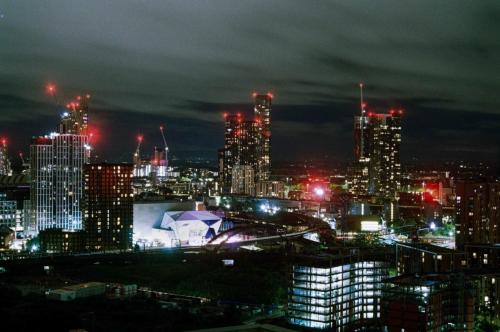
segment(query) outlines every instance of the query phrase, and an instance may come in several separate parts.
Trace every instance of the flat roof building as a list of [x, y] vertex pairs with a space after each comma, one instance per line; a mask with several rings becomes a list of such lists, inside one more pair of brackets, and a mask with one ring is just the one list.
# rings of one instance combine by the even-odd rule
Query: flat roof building
[[358, 327], [376, 326], [379, 322], [380, 316], [380, 299], [382, 295], [383, 280], [389, 276], [390, 261], [387, 255], [383, 250], [375, 251], [361, 250], [357, 248], [351, 248], [334, 255], [324, 255], [300, 258], [292, 267], [292, 276], [289, 290], [287, 319], [290, 324], [304, 327], [337, 331], [351, 331]]

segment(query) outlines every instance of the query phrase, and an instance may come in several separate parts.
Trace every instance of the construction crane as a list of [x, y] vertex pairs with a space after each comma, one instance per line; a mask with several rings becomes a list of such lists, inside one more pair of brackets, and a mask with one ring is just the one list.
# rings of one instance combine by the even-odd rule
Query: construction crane
[[25, 165], [25, 160], [22, 152], [19, 152], [19, 156], [21, 160], [23, 165]]
[[142, 135], [138, 135], [137, 138], [137, 146], [134, 155], [134, 163], [138, 168], [140, 165], [141, 160], [140, 157], [140, 147], [142, 143], [143, 139], [143, 137]]
[[165, 160], [168, 166], [168, 153], [169, 149], [167, 143], [164, 131], [164, 127], [162, 124], [160, 127], [160, 132], [161, 132], [164, 144], [165, 154]]

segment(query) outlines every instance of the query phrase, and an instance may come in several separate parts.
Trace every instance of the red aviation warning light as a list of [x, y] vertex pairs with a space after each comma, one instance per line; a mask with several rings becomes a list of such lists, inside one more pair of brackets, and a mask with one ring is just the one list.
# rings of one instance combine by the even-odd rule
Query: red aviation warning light
[[56, 95], [56, 86], [52, 83], [48, 83], [46, 86], [46, 92], [53, 97], [54, 101], [57, 106], [61, 106], [60, 105], [59, 101]]
[[56, 90], [56, 86], [54, 84], [50, 83], [48, 83], [46, 87], [47, 92], [52, 95], [55, 94]]
[[270, 99], [273, 99], [274, 98], [274, 94], [270, 92], [268, 92], [267, 95]]
[[390, 115], [395, 116], [400, 116], [404, 114], [403, 109], [397, 109], [399, 110], [394, 109], [390, 109], [389, 112]]
[[143, 139], [143, 135], [138, 135], [137, 137], [137, 141], [140, 143], [142, 143]]
[[1, 141], [2, 144], [5, 148], [7, 145], [7, 139], [6, 138], [2, 138]]
[[256, 91], [253, 91], [252, 93], [252, 97], [254, 98], [258, 97], [256, 96], [258, 95]]
[[95, 145], [96, 144], [101, 140], [101, 132], [100, 128], [97, 127], [92, 125], [89, 125], [87, 131], [88, 131], [89, 141], [91, 143]]

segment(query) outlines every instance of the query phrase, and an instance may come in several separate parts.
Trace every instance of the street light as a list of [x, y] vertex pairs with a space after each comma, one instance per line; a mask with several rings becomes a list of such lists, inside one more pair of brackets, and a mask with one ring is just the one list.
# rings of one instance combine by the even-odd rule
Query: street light
[[316, 187], [314, 190], [315, 194], [320, 197], [323, 198], [324, 194], [325, 193], [323, 188], [319, 187]]
[[321, 204], [321, 200], [323, 200], [325, 192], [323, 188], [319, 187], [316, 187], [314, 190], [314, 192], [319, 199], [318, 205], [317, 218], [320, 218], [320, 212]]

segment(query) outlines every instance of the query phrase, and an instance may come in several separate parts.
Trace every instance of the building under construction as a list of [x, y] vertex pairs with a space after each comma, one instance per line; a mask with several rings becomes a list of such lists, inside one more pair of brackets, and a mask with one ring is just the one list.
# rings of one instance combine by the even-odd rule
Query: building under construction
[[151, 158], [147, 158], [145, 159], [141, 157], [141, 148], [144, 141], [143, 135], [137, 135], [137, 145], [133, 157], [133, 164], [134, 166], [133, 175], [136, 179], [137, 184], [142, 183], [146, 192], [148, 189], [154, 190], [158, 184], [168, 179], [168, 154], [169, 150], [166, 139], [164, 130], [164, 126], [159, 126], [164, 146], [163, 148], [155, 146], [152, 153]]

